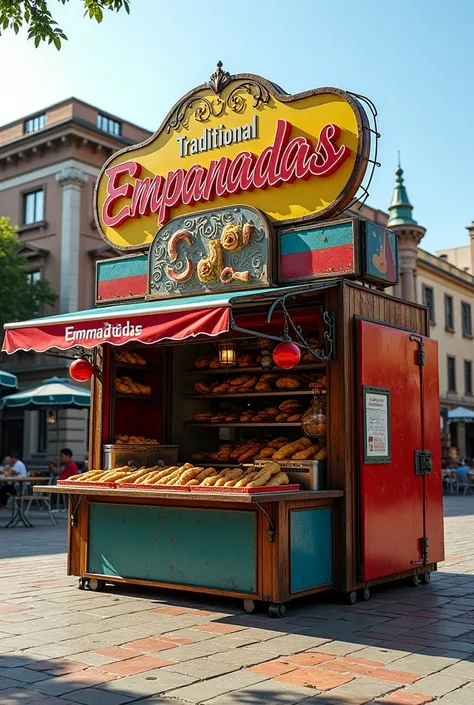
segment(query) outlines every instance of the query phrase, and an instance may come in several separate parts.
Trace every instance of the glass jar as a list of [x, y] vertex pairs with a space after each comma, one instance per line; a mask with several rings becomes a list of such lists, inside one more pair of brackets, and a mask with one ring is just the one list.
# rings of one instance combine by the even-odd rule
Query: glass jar
[[313, 437], [325, 435], [327, 431], [327, 420], [325, 412], [325, 394], [317, 394], [316, 391], [313, 395], [313, 400], [311, 405], [304, 414], [301, 421], [303, 429], [307, 435]]

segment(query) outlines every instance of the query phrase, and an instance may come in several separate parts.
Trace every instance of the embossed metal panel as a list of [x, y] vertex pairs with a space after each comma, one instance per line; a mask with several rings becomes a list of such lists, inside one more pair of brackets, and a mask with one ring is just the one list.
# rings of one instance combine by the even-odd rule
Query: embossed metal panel
[[269, 224], [262, 214], [250, 207], [240, 206], [233, 208], [221, 209], [175, 218], [157, 232], [150, 250], [149, 267], [149, 294], [150, 298], [212, 293], [223, 291], [230, 292], [268, 286], [270, 282], [270, 271], [269, 242], [271, 231]]
[[330, 585], [333, 581], [333, 528], [332, 509], [328, 508], [316, 509], [290, 510], [290, 592], [295, 593], [326, 585]]
[[192, 586], [253, 594], [257, 592], [256, 561], [256, 513], [251, 511], [213, 510], [172, 507], [137, 506], [95, 503], [91, 503], [89, 510], [89, 534], [87, 571], [93, 574]]

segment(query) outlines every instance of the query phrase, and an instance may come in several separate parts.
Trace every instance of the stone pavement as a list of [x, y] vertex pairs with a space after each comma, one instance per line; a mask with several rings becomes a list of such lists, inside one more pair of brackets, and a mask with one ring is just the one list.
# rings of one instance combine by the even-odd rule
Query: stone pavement
[[[474, 705], [474, 497], [448, 497], [445, 502], [447, 559], [429, 585], [416, 588], [404, 584], [375, 590], [371, 600], [348, 607], [327, 596], [290, 604], [285, 619], [270, 619], [264, 614], [246, 615], [237, 601], [145, 589], [110, 588], [102, 594], [76, 590], [77, 579], [65, 577], [65, 516], [60, 514], [60, 527], [49, 526], [44, 512], [34, 514], [35, 529], [0, 530], [0, 705], [118, 705], [140, 701], [141, 705], [171, 705], [179, 702], [210, 705], [305, 704], [310, 705], [423, 705], [431, 701], [439, 705]], [[5, 524], [9, 514], [0, 511], [0, 525]]]

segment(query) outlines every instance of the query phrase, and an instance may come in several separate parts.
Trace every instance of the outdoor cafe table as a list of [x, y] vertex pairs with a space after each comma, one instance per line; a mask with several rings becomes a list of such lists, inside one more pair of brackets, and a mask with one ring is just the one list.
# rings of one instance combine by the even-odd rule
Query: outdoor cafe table
[[0, 484], [4, 484], [6, 483], [13, 484], [18, 486], [18, 493], [12, 504], [12, 516], [9, 522], [2, 528], [12, 528], [16, 526], [21, 522], [26, 528], [32, 528], [33, 524], [29, 520], [25, 514], [23, 500], [24, 488], [26, 484], [46, 483], [50, 481], [50, 477], [27, 476], [9, 476], [0, 476]]

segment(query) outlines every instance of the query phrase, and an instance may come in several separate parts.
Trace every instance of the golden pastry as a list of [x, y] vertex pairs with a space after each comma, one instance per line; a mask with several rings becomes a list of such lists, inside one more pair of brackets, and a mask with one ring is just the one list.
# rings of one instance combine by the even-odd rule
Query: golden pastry
[[200, 394], [209, 394], [211, 390], [210, 389], [207, 385], [201, 382], [197, 382], [194, 386], [195, 391]]
[[230, 223], [224, 227], [221, 236], [220, 241], [224, 249], [230, 252], [238, 252], [244, 247], [243, 240], [243, 226], [236, 224]]
[[265, 485], [272, 476], [271, 470], [262, 469], [252, 481], [245, 486], [252, 488], [260, 487]]
[[260, 445], [256, 445], [243, 452], [238, 458], [238, 463], [243, 463], [253, 458], [258, 455], [259, 452], [261, 447]]
[[277, 486], [288, 485], [289, 483], [289, 479], [287, 474], [283, 472], [279, 472], [279, 473], [272, 477], [268, 480], [265, 486]]
[[283, 376], [276, 380], [276, 387], [279, 389], [300, 389], [302, 386], [301, 380], [297, 377], [288, 375], [289, 376]]
[[262, 449], [256, 457], [259, 459], [272, 458], [273, 454], [274, 454], [275, 450], [274, 448], [267, 447]]
[[287, 422], [290, 423], [298, 422], [301, 420], [302, 414], [293, 414], [288, 417]]
[[210, 369], [218, 369], [220, 368], [219, 359], [216, 357], [212, 359], [209, 366]]
[[221, 244], [219, 240], [214, 239], [208, 241], [209, 251], [208, 257], [202, 259], [198, 262], [196, 271], [198, 278], [202, 283], [207, 284], [215, 282], [218, 279], [223, 268], [223, 254]]
[[240, 387], [243, 385], [252, 378], [252, 376], [247, 374], [243, 374], [245, 375], [240, 375], [234, 378], [229, 380], [229, 384], [234, 387]]
[[257, 471], [251, 471], [245, 475], [239, 480], [235, 483], [234, 487], [246, 487], [248, 483], [255, 479], [258, 473]]
[[193, 365], [195, 369], [203, 369], [208, 368], [211, 362], [212, 358], [208, 357], [201, 357], [196, 360]]
[[259, 392], [270, 391], [271, 391], [272, 388], [269, 382], [265, 381], [259, 381], [255, 386], [255, 391]]
[[320, 460], [318, 461], [325, 460], [327, 457], [327, 450], [328, 449], [324, 448], [318, 452], [314, 457], [314, 460]]
[[308, 447], [295, 453], [292, 457], [292, 459], [299, 460], [307, 460], [312, 459], [314, 455], [318, 452], [318, 445], [312, 445]]
[[279, 410], [282, 412], [291, 412], [295, 413], [301, 409], [302, 405], [300, 401], [292, 399], [282, 402], [279, 406]]

